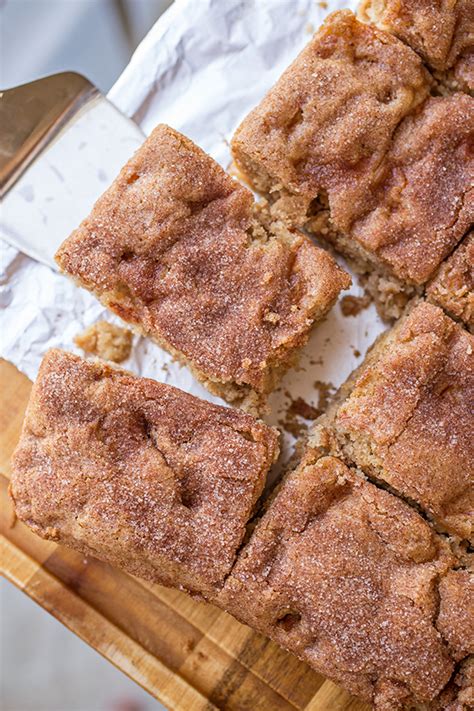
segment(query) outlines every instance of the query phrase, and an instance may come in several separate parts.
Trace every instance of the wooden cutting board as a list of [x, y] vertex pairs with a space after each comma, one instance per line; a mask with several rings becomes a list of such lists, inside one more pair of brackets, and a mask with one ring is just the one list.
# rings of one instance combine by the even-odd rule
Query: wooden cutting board
[[99, 562], [37, 537], [14, 517], [7, 490], [10, 470], [9, 459], [18, 439], [31, 384], [12, 364], [0, 360], [0, 483], [1, 505], [1, 570], [7, 578], [171, 710], [194, 711], [217, 709], [237, 711], [288, 711], [296, 709], [310, 711], [366, 711], [368, 707], [310, 669], [291, 655], [211, 605], [196, 602], [183, 593], [147, 583]]

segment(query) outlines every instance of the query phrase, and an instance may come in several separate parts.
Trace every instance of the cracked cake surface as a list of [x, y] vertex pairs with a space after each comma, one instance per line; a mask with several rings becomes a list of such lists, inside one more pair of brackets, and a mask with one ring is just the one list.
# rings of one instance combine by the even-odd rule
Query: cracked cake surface
[[472, 542], [474, 523], [474, 349], [474, 337], [435, 306], [419, 300], [396, 325], [377, 340], [362, 364], [342, 387], [335, 403], [316, 425], [310, 440], [324, 451], [339, 452], [346, 459], [419, 506], [441, 529]]
[[242, 402], [250, 409], [261, 410], [281, 373], [293, 363], [295, 351], [306, 342], [312, 325], [326, 314], [343, 288], [349, 287], [350, 279], [327, 252], [315, 246], [304, 234], [267, 221], [255, 206], [251, 193], [231, 177], [209, 156], [182, 135], [165, 125], [159, 125], [127, 164], [78, 229], [62, 244], [56, 258], [62, 270], [96, 295], [109, 308], [192, 368], [195, 375], [212, 391], [231, 402]]
[[449, 97], [431, 97], [402, 122], [396, 131], [379, 180], [367, 205], [367, 211], [355, 220], [351, 228], [351, 235], [365, 250], [374, 255], [400, 279], [418, 285], [426, 282], [467, 231], [474, 221], [474, 99], [459, 93]]
[[[323, 457], [315, 462], [306, 457], [296, 470], [288, 476], [242, 551], [232, 572], [218, 596], [218, 603], [242, 621], [267, 635], [306, 661], [318, 671], [342, 684], [352, 692], [372, 702], [375, 708], [387, 710], [407, 708], [436, 699], [448, 683], [454, 671], [458, 655], [451, 654], [437, 627], [438, 601], [438, 583], [450, 570], [454, 560], [447, 542], [414, 510], [403, 501], [373, 485], [334, 457]], [[447, 618], [443, 630], [449, 634], [456, 623]]]
[[[365, 274], [377, 273], [382, 282], [375, 286], [383, 310], [383, 291], [389, 289], [414, 295], [426, 282], [467, 231], [474, 220], [474, 162], [471, 149], [474, 133], [474, 98], [461, 93], [440, 97], [429, 96], [434, 82], [416, 53], [391, 34], [357, 21], [350, 11], [340, 11], [330, 15], [311, 41], [254, 110], [244, 119], [235, 134], [231, 145], [236, 165], [248, 181], [267, 199], [272, 213], [290, 224], [304, 225], [308, 230], [329, 241], [354, 262], [356, 270]], [[398, 316], [401, 309], [389, 304], [386, 316]]]
[[55, 349], [45, 356], [30, 399], [20, 441], [13, 457], [11, 491], [18, 517], [40, 536], [54, 540], [111, 563], [140, 577], [205, 595], [219, 587], [230, 570], [245, 532], [247, 521], [264, 486], [266, 474], [278, 452], [277, 433], [248, 414], [202, 401], [173, 387], [127, 373], [99, 362], [91, 362]]
[[443, 308], [451, 316], [464, 322], [471, 332], [474, 332], [474, 232], [470, 232], [456, 249], [440, 267], [437, 273], [428, 286], [426, 292], [428, 300]]
[[467, 569], [452, 570], [441, 580], [439, 586], [440, 602], [437, 621], [437, 626], [447, 643], [453, 657], [458, 661], [474, 653], [474, 571]]
[[474, 92], [474, 0], [452, 0], [445, 2], [438, 0], [362, 0], [358, 8], [358, 16], [362, 21], [373, 23], [382, 29], [392, 33], [415, 50], [449, 88], [470, 92]]

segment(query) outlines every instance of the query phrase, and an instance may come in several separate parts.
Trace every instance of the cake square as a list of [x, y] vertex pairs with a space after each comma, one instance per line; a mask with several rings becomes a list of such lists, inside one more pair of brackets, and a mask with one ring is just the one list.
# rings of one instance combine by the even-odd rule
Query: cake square
[[437, 273], [427, 287], [426, 294], [429, 301], [441, 307], [451, 316], [464, 322], [471, 332], [474, 332], [474, 232], [470, 232], [452, 254], [440, 267]]
[[12, 461], [11, 493], [17, 516], [37, 534], [103, 560], [139, 577], [202, 595], [214, 594], [230, 571], [243, 538], [249, 518], [263, 488], [267, 471], [278, 453], [277, 432], [243, 412], [202, 401], [171, 386], [135, 376], [100, 362], [89, 362], [66, 352], [52, 350], [45, 356], [31, 394], [21, 437]]
[[357, 21], [352, 11], [344, 10], [329, 15], [312, 39], [259, 104], [243, 121], [235, 133], [232, 142], [232, 151], [238, 167], [254, 188], [269, 198], [275, 212], [287, 215], [302, 225], [329, 202], [332, 220], [338, 229], [348, 230], [353, 219], [363, 211], [367, 192], [376, 178], [379, 166], [391, 144], [393, 133], [400, 121], [428, 96], [432, 80], [417, 55], [391, 35]]
[[474, 92], [474, 0], [459, 0], [452, 2], [439, 2], [439, 0], [399, 0], [362, 0], [357, 11], [359, 20], [376, 24], [380, 28], [394, 34], [418, 53], [447, 89]]
[[317, 671], [333, 679], [381, 710], [411, 708], [436, 698], [449, 681], [454, 669], [454, 661], [436, 627], [437, 580], [450, 570], [453, 560], [448, 544], [407, 503], [374, 486], [334, 457], [324, 457], [314, 462], [307, 456], [302, 464], [289, 475], [241, 553], [218, 598], [218, 603], [242, 621], [267, 635], [311, 665]]
[[310, 439], [313, 446], [327, 452], [339, 453], [346, 461], [360, 467], [366, 474], [387, 485], [398, 494], [417, 504], [439, 529], [472, 543], [474, 522], [474, 349], [474, 337], [435, 306], [418, 300], [397, 324], [378, 339], [369, 351], [365, 360], [342, 387], [334, 403], [316, 424]]
[[472, 142], [474, 129], [474, 99], [462, 93], [446, 97], [429, 97], [432, 81], [415, 52], [387, 32], [358, 22], [349, 10], [331, 14], [307, 46], [261, 102], [244, 120], [233, 137], [232, 148], [236, 165], [253, 187], [263, 194], [273, 213], [290, 224], [304, 225], [311, 233], [331, 242], [350, 259], [357, 272], [366, 275], [366, 286], [376, 299], [382, 314], [389, 319], [399, 316], [409, 297], [423, 292], [423, 286], [464, 235], [474, 219], [474, 207]]
[[365, 251], [375, 256], [382, 269], [388, 268], [400, 281], [416, 286], [426, 283], [472, 225], [474, 218], [474, 154], [472, 150], [474, 138], [474, 98], [459, 93], [448, 97], [431, 97], [399, 125], [380, 172], [380, 178], [367, 205], [368, 211], [353, 222], [350, 235]]
[[60, 269], [93, 293], [110, 309], [191, 368], [194, 374], [211, 392], [253, 411], [264, 411], [266, 398], [283, 372], [294, 362], [296, 350], [306, 343], [311, 327], [327, 313], [342, 288], [349, 287], [350, 279], [329, 254], [314, 245], [304, 234], [267, 220], [267, 216], [255, 207], [251, 193], [225, 173], [219, 165], [188, 139], [165, 125], [159, 125], [127, 164], [78, 229], [63, 243], [56, 256]]

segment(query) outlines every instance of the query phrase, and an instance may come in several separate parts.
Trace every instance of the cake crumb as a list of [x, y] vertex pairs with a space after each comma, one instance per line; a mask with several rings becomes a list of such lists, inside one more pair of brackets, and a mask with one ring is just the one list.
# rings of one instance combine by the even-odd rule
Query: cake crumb
[[320, 412], [317, 408], [308, 403], [302, 398], [298, 397], [290, 403], [289, 411], [307, 420], [315, 420], [319, 416]]
[[92, 354], [109, 361], [116, 363], [121, 363], [129, 357], [131, 350], [133, 337], [132, 332], [128, 330], [102, 320], [90, 326], [74, 338], [74, 343], [86, 353]]
[[318, 392], [319, 399], [318, 400], [318, 406], [319, 414], [321, 414], [326, 410], [329, 403], [336, 390], [335, 386], [330, 382], [326, 382], [318, 380], [314, 382], [314, 387]]
[[328, 3], [325, 1], [321, 1], [317, 3], [318, 6], [323, 9], [327, 9], [328, 7]]
[[331, 383], [325, 383], [321, 381], [315, 381], [314, 386], [318, 392], [318, 405], [317, 407], [307, 402], [301, 397], [293, 399], [288, 391], [283, 392], [290, 401], [283, 418], [278, 421], [280, 427], [297, 439], [303, 436], [307, 433], [309, 427], [307, 423], [316, 420], [325, 410], [335, 389]]
[[306, 33], [311, 34], [313, 34], [315, 29], [313, 24], [310, 22], [308, 22], [305, 27], [305, 29]]
[[308, 425], [305, 421], [311, 421], [317, 418], [320, 414], [319, 410], [299, 396], [294, 400], [289, 392], [285, 390], [284, 395], [289, 401], [289, 405], [284, 413], [284, 417], [278, 421], [280, 427], [297, 439], [305, 435], [308, 429]]
[[340, 302], [341, 311], [344, 317], [356, 316], [363, 310], [369, 306], [372, 300], [371, 296], [367, 293], [362, 296], [345, 295]]

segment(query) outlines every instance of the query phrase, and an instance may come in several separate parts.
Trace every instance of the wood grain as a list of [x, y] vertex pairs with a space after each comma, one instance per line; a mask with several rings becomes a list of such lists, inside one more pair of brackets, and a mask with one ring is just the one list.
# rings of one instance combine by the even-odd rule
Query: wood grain
[[8, 493], [11, 454], [18, 440], [31, 382], [10, 364], [0, 360], [0, 425], [1, 569], [5, 576], [75, 633], [170, 709], [180, 711], [210, 711], [215, 708], [236, 711], [365, 711], [368, 707], [308, 668], [305, 664], [211, 605], [198, 602], [183, 593], [141, 581], [98, 561], [39, 538], [14, 517]]

